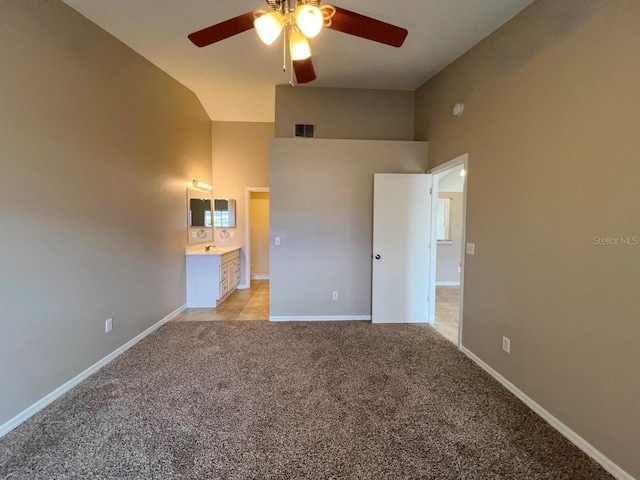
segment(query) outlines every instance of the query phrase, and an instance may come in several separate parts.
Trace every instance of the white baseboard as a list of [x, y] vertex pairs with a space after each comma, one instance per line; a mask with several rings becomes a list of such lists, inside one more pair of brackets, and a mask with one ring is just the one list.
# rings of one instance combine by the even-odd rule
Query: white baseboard
[[440, 282], [436, 281], [436, 286], [460, 286], [460, 282]]
[[269, 319], [272, 322], [314, 322], [337, 321], [371, 321], [371, 315], [362, 315], [360, 316], [270, 316]]
[[269, 274], [250, 274], [251, 280], [269, 280]]
[[183, 305], [129, 341], [76, 376], [41, 399], [17, 415], [0, 426], [0, 438], [5, 435], [35, 414], [60, 397], [65, 393], [96, 372], [164, 324], [174, 318], [186, 309], [186, 305]]
[[593, 459], [618, 480], [634, 480], [634, 478], [584, 439], [519, 389], [508, 380], [496, 371], [472, 352], [462, 345], [460, 350], [487, 372], [518, 398], [522, 401], [560, 433], [586, 454]]
[[236, 288], [239, 290], [248, 289], [250, 288], [249, 284], [243, 283], [245, 284], [238, 284]]

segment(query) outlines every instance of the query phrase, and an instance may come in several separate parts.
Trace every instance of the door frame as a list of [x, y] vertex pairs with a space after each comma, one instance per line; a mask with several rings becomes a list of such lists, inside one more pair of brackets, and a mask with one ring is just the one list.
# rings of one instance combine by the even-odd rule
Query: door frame
[[251, 194], [255, 192], [258, 193], [269, 193], [269, 187], [245, 187], [245, 240], [244, 244], [245, 254], [245, 283], [238, 285], [238, 289], [246, 289], [250, 288], [251, 282], [251, 258], [250, 215]]
[[[461, 255], [460, 287], [459, 302], [459, 319], [458, 348], [462, 349], [463, 345], [462, 341], [463, 321], [463, 307], [465, 268], [466, 252], [466, 228], [467, 206], [468, 176], [469, 178], [468, 157], [468, 152], [430, 169], [426, 172], [435, 176], [441, 172], [457, 166], [462, 165], [466, 173], [464, 178], [463, 197], [462, 230]], [[430, 277], [435, 281], [437, 257], [436, 251], [436, 259], [431, 264]], [[434, 184], [433, 196], [437, 199], [439, 194], [439, 188], [437, 180]], [[432, 222], [436, 221], [435, 215], [436, 210], [433, 210], [433, 214]], [[434, 322], [435, 320], [435, 309], [434, 311]], [[437, 243], [435, 249], [437, 252]], [[433, 303], [435, 306], [435, 297]]]

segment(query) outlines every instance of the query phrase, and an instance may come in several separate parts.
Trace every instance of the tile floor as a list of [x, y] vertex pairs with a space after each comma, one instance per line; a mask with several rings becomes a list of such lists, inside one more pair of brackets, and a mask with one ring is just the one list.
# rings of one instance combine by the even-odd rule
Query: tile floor
[[172, 321], [216, 321], [239, 320], [269, 320], [269, 280], [253, 280], [249, 289], [235, 291], [221, 304], [216, 308], [209, 308], [187, 309]]
[[435, 322], [434, 326], [439, 333], [458, 346], [459, 314], [459, 294], [460, 288], [457, 286], [436, 286], [436, 305]]
[[[187, 309], [172, 321], [194, 321], [269, 320], [269, 280], [253, 280], [250, 289], [238, 290], [232, 294], [217, 308]], [[436, 330], [453, 343], [457, 345], [458, 341], [459, 287], [440, 286], [436, 288], [436, 315], [435, 326]]]

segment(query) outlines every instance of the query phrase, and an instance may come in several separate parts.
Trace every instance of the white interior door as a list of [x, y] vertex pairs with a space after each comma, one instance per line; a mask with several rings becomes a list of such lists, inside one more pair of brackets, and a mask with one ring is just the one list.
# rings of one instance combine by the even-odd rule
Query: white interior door
[[430, 271], [432, 232], [432, 174], [374, 174], [374, 190], [372, 290], [372, 323], [406, 323], [429, 322], [431, 287]]

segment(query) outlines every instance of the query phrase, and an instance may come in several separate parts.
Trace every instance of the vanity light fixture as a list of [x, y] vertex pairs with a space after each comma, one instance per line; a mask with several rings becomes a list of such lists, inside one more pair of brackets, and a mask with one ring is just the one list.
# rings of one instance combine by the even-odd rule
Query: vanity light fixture
[[192, 183], [195, 188], [203, 190], [211, 190], [214, 188], [210, 185], [199, 181], [194, 179]]

